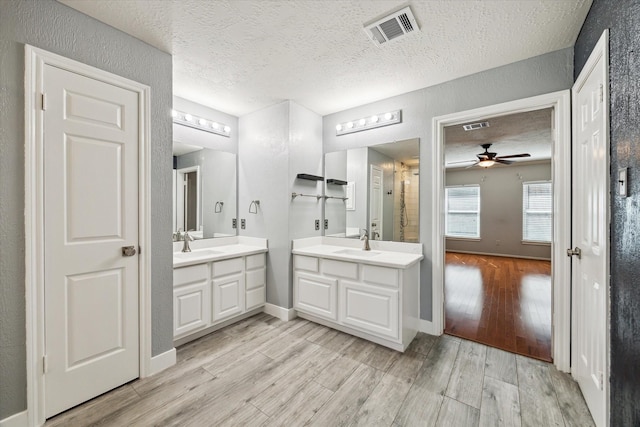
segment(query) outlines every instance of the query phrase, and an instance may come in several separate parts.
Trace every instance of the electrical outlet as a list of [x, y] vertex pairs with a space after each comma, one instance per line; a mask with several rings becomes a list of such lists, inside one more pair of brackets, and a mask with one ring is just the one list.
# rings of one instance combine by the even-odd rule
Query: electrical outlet
[[232, 221], [232, 227], [233, 229], [237, 229], [237, 218], [233, 218]]
[[242, 230], [246, 229], [246, 221], [245, 219], [241, 219], [241, 229], [244, 229]]
[[327, 230], [328, 228], [328, 219], [325, 219], [324, 222], [324, 229]]
[[316, 220], [315, 221], [315, 230], [320, 230], [320, 220], [318, 219]]

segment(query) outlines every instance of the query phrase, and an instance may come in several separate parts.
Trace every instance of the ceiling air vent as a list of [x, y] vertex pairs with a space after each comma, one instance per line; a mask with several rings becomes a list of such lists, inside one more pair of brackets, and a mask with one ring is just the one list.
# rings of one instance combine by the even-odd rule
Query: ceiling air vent
[[396, 40], [415, 33], [420, 30], [409, 6], [405, 8], [365, 26], [365, 30], [367, 34], [377, 46], [379, 46], [392, 40]]
[[476, 130], [479, 129], [489, 127], [489, 122], [481, 122], [477, 123], [467, 124], [463, 125], [463, 129], [466, 131]]

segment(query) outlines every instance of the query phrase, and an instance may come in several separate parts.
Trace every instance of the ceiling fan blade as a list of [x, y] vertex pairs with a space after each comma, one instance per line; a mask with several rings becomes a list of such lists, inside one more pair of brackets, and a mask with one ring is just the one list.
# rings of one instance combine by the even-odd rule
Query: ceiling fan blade
[[465, 163], [476, 162], [475, 158], [470, 160], [461, 161], [449, 162], [445, 163], [448, 165], [454, 164]]
[[495, 162], [507, 165], [513, 164], [515, 162], [507, 160], [503, 160], [502, 158], [498, 158], [494, 160], [496, 161]]
[[466, 167], [465, 169], [471, 168], [479, 164], [479, 161], [476, 162]]
[[499, 159], [518, 158], [529, 157], [531, 157], [531, 155], [527, 153], [524, 153], [520, 154], [510, 155], [502, 156], [498, 156]]

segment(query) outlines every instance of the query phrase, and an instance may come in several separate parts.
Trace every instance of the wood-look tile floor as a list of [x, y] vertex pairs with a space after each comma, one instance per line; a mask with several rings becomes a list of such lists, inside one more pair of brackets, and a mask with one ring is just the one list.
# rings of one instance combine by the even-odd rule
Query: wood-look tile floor
[[593, 423], [577, 385], [569, 376], [556, 370], [553, 365], [446, 335], [441, 337], [419, 334], [404, 354], [299, 318], [289, 322], [283, 322], [265, 314], [259, 314], [178, 348], [178, 364], [152, 377], [134, 381], [47, 421], [46, 426], [342, 426], [589, 426]]
[[445, 272], [445, 333], [482, 343], [508, 351], [552, 362], [551, 344], [552, 313], [551, 263], [548, 261], [447, 252]]

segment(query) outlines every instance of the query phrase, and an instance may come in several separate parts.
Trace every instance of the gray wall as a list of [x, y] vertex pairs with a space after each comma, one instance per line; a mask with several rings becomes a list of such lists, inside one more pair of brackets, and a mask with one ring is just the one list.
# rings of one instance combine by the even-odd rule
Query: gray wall
[[446, 250], [529, 257], [551, 259], [551, 245], [522, 244], [522, 182], [551, 180], [551, 165], [549, 161], [544, 164], [501, 166], [484, 169], [480, 168], [447, 170], [446, 175], [446, 186], [476, 184], [480, 186], [480, 198], [481, 202], [480, 211], [480, 240], [446, 239]]
[[173, 347], [172, 326], [172, 263], [170, 235], [171, 231], [171, 147], [172, 61], [171, 56], [121, 32], [52, 0], [26, 1], [12, 1], [0, 0], [0, 199], [0, 228], [2, 244], [0, 252], [0, 420], [26, 409], [25, 298], [24, 189], [24, 44], [26, 43], [151, 86], [151, 193], [152, 309], [152, 344], [154, 356]]
[[[573, 49], [568, 48], [444, 83], [333, 114], [324, 117], [323, 135], [324, 153], [412, 138], [420, 138], [420, 164], [428, 165], [434, 149], [432, 138], [432, 117], [571, 88], [573, 81]], [[431, 251], [432, 233], [431, 202], [433, 198], [429, 173], [421, 173], [420, 178], [420, 239], [425, 257], [421, 264], [421, 319], [432, 320], [432, 299], [431, 266], [433, 261]], [[395, 125], [341, 136], [335, 136], [335, 124], [396, 109], [403, 109], [403, 123]]]
[[[577, 78], [604, 29], [609, 27], [610, 70], [610, 100], [611, 188], [611, 275], [610, 284], [611, 322], [610, 425], [615, 426], [640, 426], [640, 313], [640, 245], [637, 240], [640, 233], [640, 152], [640, 45], [640, 4], [637, 0], [594, 0], [575, 46], [575, 77]], [[618, 169], [629, 167], [629, 197], [623, 198], [616, 195]]]
[[[320, 116], [290, 101], [287, 101], [241, 117], [239, 121], [240, 134], [239, 143], [239, 218], [246, 218], [246, 230], [239, 230], [240, 235], [268, 238], [269, 247], [267, 258], [267, 302], [285, 308], [292, 308], [291, 265], [291, 239], [322, 235], [322, 230], [315, 231], [314, 221], [321, 218], [323, 200], [301, 197], [291, 200], [291, 193], [320, 194], [322, 190], [322, 181], [306, 181], [295, 178], [298, 173], [322, 175], [322, 121]], [[257, 215], [248, 213], [249, 203], [256, 199], [260, 200], [260, 208]]]

